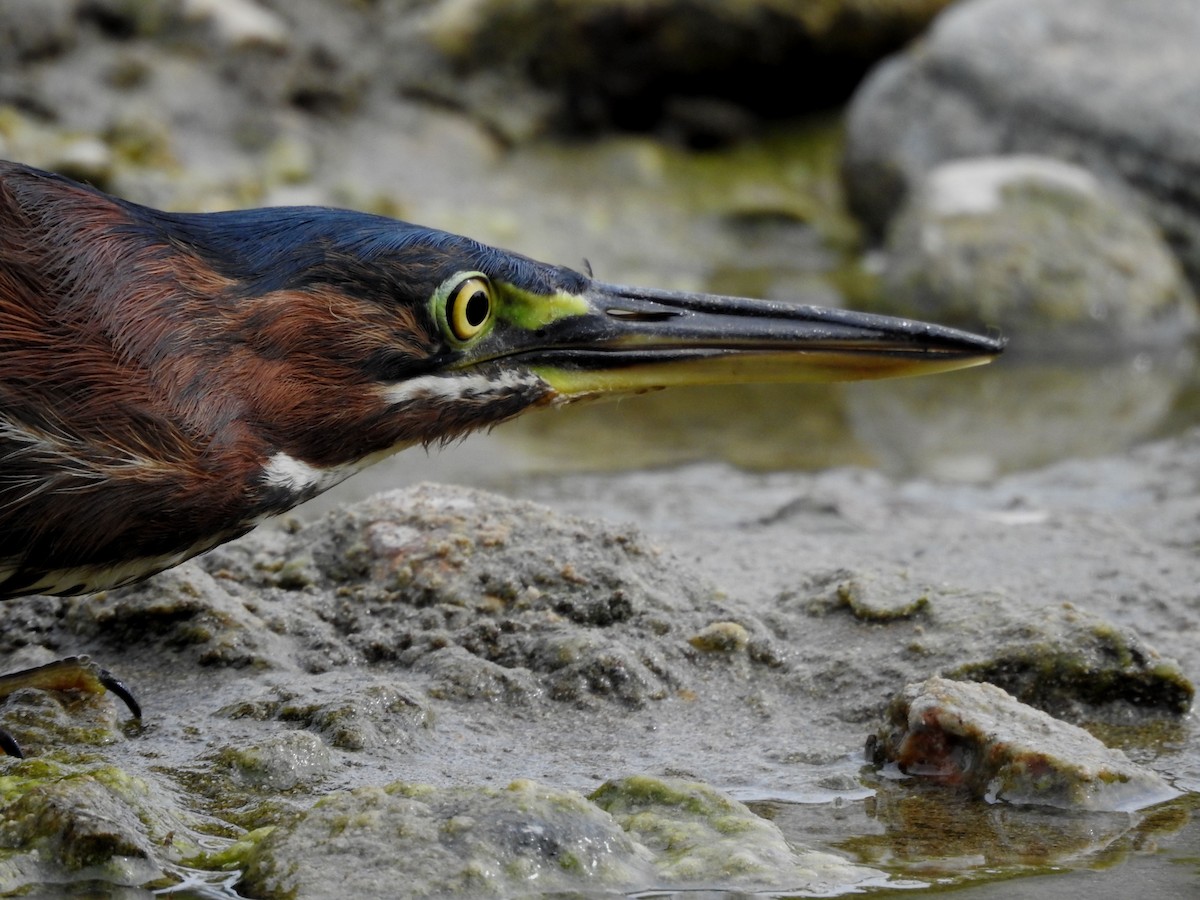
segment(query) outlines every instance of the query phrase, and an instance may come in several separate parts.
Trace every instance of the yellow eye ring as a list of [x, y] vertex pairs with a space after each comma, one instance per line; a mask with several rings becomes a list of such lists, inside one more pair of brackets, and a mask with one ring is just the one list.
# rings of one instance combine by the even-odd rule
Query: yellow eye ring
[[469, 341], [485, 330], [491, 320], [493, 312], [492, 287], [485, 277], [475, 275], [467, 278], [451, 289], [446, 303], [445, 320], [451, 335], [458, 341]]

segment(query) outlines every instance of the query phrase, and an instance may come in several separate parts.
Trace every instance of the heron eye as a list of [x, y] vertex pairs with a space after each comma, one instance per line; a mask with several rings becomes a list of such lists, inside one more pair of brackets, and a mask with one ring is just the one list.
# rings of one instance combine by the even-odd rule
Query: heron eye
[[489, 323], [492, 315], [492, 298], [491, 287], [488, 281], [482, 277], [474, 276], [468, 278], [452, 289], [446, 306], [446, 322], [453, 337], [460, 341], [467, 341], [479, 335]]

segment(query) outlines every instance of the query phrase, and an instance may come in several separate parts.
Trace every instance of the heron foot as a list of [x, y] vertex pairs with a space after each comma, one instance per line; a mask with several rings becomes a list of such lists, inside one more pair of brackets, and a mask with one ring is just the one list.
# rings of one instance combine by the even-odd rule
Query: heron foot
[[[36, 667], [0, 675], [0, 700], [22, 689], [31, 688], [54, 692], [76, 691], [97, 694], [107, 690], [122, 700], [135, 718], [141, 719], [141, 706], [127, 686], [98, 664], [86, 656], [72, 656]], [[0, 751], [9, 756], [23, 758], [24, 754], [16, 740], [4, 730], [0, 728]]]

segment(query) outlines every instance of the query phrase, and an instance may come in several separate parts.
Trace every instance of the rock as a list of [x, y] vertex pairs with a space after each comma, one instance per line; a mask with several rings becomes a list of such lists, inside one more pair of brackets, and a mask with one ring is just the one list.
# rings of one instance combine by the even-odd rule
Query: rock
[[[820, 896], [837, 888], [862, 887], [882, 882], [880, 871], [850, 863], [833, 854], [793, 849], [776, 826], [716, 789], [680, 779], [639, 776], [609, 781], [588, 797], [523, 779], [504, 788], [440, 788], [402, 783], [329, 795], [294, 821], [278, 828], [252, 849], [241, 890], [262, 897], [378, 896], [391, 884], [403, 883], [405, 896], [544, 896], [555, 892], [615, 896], [650, 885], [662, 888], [722, 885], [749, 890], [773, 888]], [[397, 835], [403, 838], [403, 852], [397, 853]]]
[[201, 817], [182, 811], [167, 792], [114, 766], [94, 765], [80, 767], [64, 766], [44, 759], [8, 762], [3, 772], [4, 793], [0, 808], [0, 893], [12, 896], [38, 890], [37, 885], [64, 884], [81, 876], [114, 886], [137, 887], [161, 875], [163, 867], [195, 856], [199, 850], [194, 829], [201, 824]]
[[923, 592], [913, 590], [911, 586], [900, 580], [881, 583], [878, 578], [858, 576], [851, 577], [836, 586], [836, 597], [855, 618], [863, 622], [884, 623], [912, 618], [928, 610], [930, 598]]
[[984, 323], [1027, 345], [1035, 339], [1053, 347], [1056, 356], [1075, 348], [1179, 342], [1197, 327], [1195, 300], [1178, 263], [1157, 231], [1132, 205], [1111, 194], [1085, 169], [1042, 157], [993, 157], [967, 159], [941, 164], [924, 174], [889, 227], [880, 310], [975, 328]]
[[275, 735], [253, 746], [224, 749], [217, 757], [218, 766], [225, 768], [240, 785], [253, 789], [271, 792], [294, 791], [299, 788], [310, 788], [328, 776], [333, 768], [332, 754], [318, 736], [305, 730]]
[[253, 897], [387, 896], [403, 885], [403, 896], [511, 896], [525, 893], [534, 882], [539, 892], [614, 889], [652, 883], [649, 853], [623, 832], [611, 817], [576, 793], [523, 780], [505, 788], [439, 788], [401, 783], [330, 794], [294, 822], [276, 829], [252, 851], [238, 892]]
[[946, 159], [1016, 153], [1050, 156], [1080, 164], [1101, 178], [1131, 187], [1179, 255], [1193, 284], [1200, 274], [1200, 184], [1194, 175], [1200, 165], [1200, 63], [1190, 39], [1200, 25], [1193, 0], [1166, 0], [1136, 5], [1121, 0], [1047, 4], [1037, 0], [975, 0], [957, 4], [938, 18], [924, 40], [904, 54], [879, 65], [858, 91], [849, 110], [844, 168], [849, 203], [870, 228], [879, 234], [924, 173]]
[[126, 589], [80, 599], [71, 603], [67, 615], [80, 632], [99, 631], [115, 642], [131, 645], [152, 642], [199, 665], [241, 668], [249, 666], [265, 668], [275, 665], [292, 668], [278, 636], [220, 581], [193, 564], [185, 564], [161, 574], [155, 580]]
[[[303, 571], [301, 597], [278, 586], [266, 595], [276, 603], [259, 603], [260, 614], [273, 606], [281, 620], [274, 630], [311, 629], [311, 619], [302, 622], [304, 604], [322, 604], [333, 633], [313, 635], [313, 656], [328, 656], [331, 643], [372, 664], [398, 664], [438, 673], [441, 691], [454, 695], [517, 695], [541, 688], [557, 699], [579, 703], [610, 700], [635, 706], [666, 695], [683, 680], [682, 641], [662, 641], [662, 622], [673, 613], [701, 609], [716, 589], [664, 556], [635, 531], [556, 516], [547, 508], [448, 486], [424, 485], [384, 494], [349, 509], [337, 511], [306, 530], [281, 553], [274, 552], [279, 539], [267, 538], [269, 560], [249, 564], [239, 557], [255, 545], [221, 549], [207, 558], [210, 565], [255, 573], [242, 587], [252, 596], [258, 582], [277, 586], [282, 572]], [[477, 660], [468, 666], [461, 655], [446, 657], [446, 648], [466, 649]], [[331, 589], [339, 592], [330, 612], [321, 595]]]
[[883, 2], [876, 0], [837, 0], [815, 4], [783, 4], [775, 2], [716, 3], [709, 0], [593, 0], [572, 3], [544, 0], [499, 3], [492, 0], [448, 0], [433, 4], [418, 30], [395, 28], [398, 45], [390, 63], [404, 91], [440, 97], [471, 112], [514, 140], [542, 130], [574, 132], [608, 128], [642, 131], [662, 130], [701, 146], [741, 137], [757, 118], [774, 119], [836, 105], [846, 97], [870, 61], [899, 46], [919, 32], [947, 1]]
[[1083, 719], [1088, 711], [1116, 704], [1183, 717], [1190, 710], [1196, 689], [1174, 660], [1163, 658], [1134, 633], [1067, 604], [1060, 608], [1048, 608], [1019, 622], [994, 622], [992, 646], [983, 658], [948, 667], [944, 673], [951, 678], [991, 682], [1038, 709]]
[[[894, 690], [894, 686], [933, 671], [952, 678], [994, 682], [1013, 692], [1021, 701], [1076, 721], [1124, 722], [1187, 715], [1195, 689], [1176, 661], [1161, 656], [1133, 631], [1069, 604], [1032, 608], [1000, 594], [971, 594], [913, 584], [904, 578], [841, 570], [809, 576], [807, 582], [778, 598], [777, 611], [765, 621], [773, 630], [806, 631], [792, 619], [800, 606], [811, 619], [820, 619], [825, 642], [805, 649], [808, 663], [827, 660], [822, 683], [841, 707], [845, 719], [870, 718], [875, 714], [862, 701]], [[858, 647], [857, 655], [826, 648], [828, 644]]]
[[717, 653], [732, 653], [744, 651], [749, 643], [750, 637], [745, 627], [738, 622], [712, 622], [688, 639], [689, 643], [698, 650]]
[[303, 691], [277, 686], [264, 696], [235, 703], [222, 711], [231, 719], [249, 718], [259, 721], [277, 720], [308, 729], [327, 740], [333, 748], [349, 751], [401, 748], [410, 751], [433, 726], [435, 714], [414, 690], [402, 684], [375, 683], [356, 690], [344, 690], [336, 684], [323, 691], [320, 686], [309, 686]]
[[876, 881], [879, 873], [870, 868], [857, 866], [835, 855], [791, 847], [777, 826], [752, 812], [747, 806], [713, 787], [681, 779], [634, 776], [606, 782], [588, 798], [612, 816], [634, 838], [652, 854], [658, 875], [658, 884], [672, 887], [721, 885], [748, 891], [787, 887], [788, 892], [812, 896]]
[[910, 684], [892, 701], [885, 724], [868, 745], [876, 764], [895, 763], [903, 773], [964, 789], [973, 796], [992, 802], [1043, 805], [1073, 810], [1122, 811], [1139, 809], [1180, 795], [1155, 773], [1132, 763], [1122, 751], [1109, 748], [1082, 729], [1027, 706], [993, 685], [966, 683], [935, 677], [921, 684]]

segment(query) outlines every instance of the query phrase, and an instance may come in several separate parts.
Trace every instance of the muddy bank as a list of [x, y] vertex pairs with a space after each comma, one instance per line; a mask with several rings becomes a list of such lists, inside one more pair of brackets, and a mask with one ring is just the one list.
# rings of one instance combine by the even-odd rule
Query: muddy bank
[[[251, 872], [243, 896], [328, 895], [316, 876], [356, 845], [365, 886], [404, 878], [417, 891], [512, 892], [514, 871], [553, 871], [557, 888], [623, 892], [659, 886], [843, 891], [867, 883], [921, 882], [920, 866], [973, 853], [1002, 822], [1008, 849], [960, 866], [957, 881], [1092, 864], [1104, 853], [1135, 853], [1150, 834], [1168, 856], [1191, 841], [1187, 810], [1200, 782], [1191, 682], [1199, 668], [1194, 555], [1200, 480], [1190, 472], [1200, 432], [1115, 458], [1071, 463], [977, 487], [893, 480], [862, 469], [754, 476], [713, 464], [655, 473], [555, 477], [493, 485], [536, 504], [460, 487], [428, 485], [384, 495], [303, 526], [258, 533], [144, 584], [91, 599], [30, 598], [9, 603], [3, 662], [8, 667], [84, 650], [117, 668], [141, 696], [147, 718], [136, 728], [110, 695], [72, 700], [29, 690], [9, 700], [0, 720], [39, 759], [4, 762], [6, 810], [5, 888], [64, 877], [132, 884], [177, 881], [184, 866], [219, 882], [227, 870]], [[1000, 681], [1010, 693], [1098, 734], [1183, 798], [1127, 813], [1054, 812], [1061, 839], [1030, 863], [1048, 813], [1032, 806], [988, 802], [867, 766], [864, 745], [903, 686], [938, 674]], [[906, 842], [906, 799], [939, 807], [949, 823], [939, 837], [923, 825], [921, 861], [879, 853], [877, 829]], [[447, 843], [471, 850], [467, 870], [436, 864]], [[665, 852], [674, 831], [690, 835], [684, 861]], [[493, 816], [525, 823], [515, 832], [478, 830]], [[855, 824], [833, 835], [820, 819], [834, 813]], [[82, 828], [102, 813], [112, 831]], [[67, 869], [45, 870], [48, 847]], [[544, 838], [513, 842], [530, 827]]]

